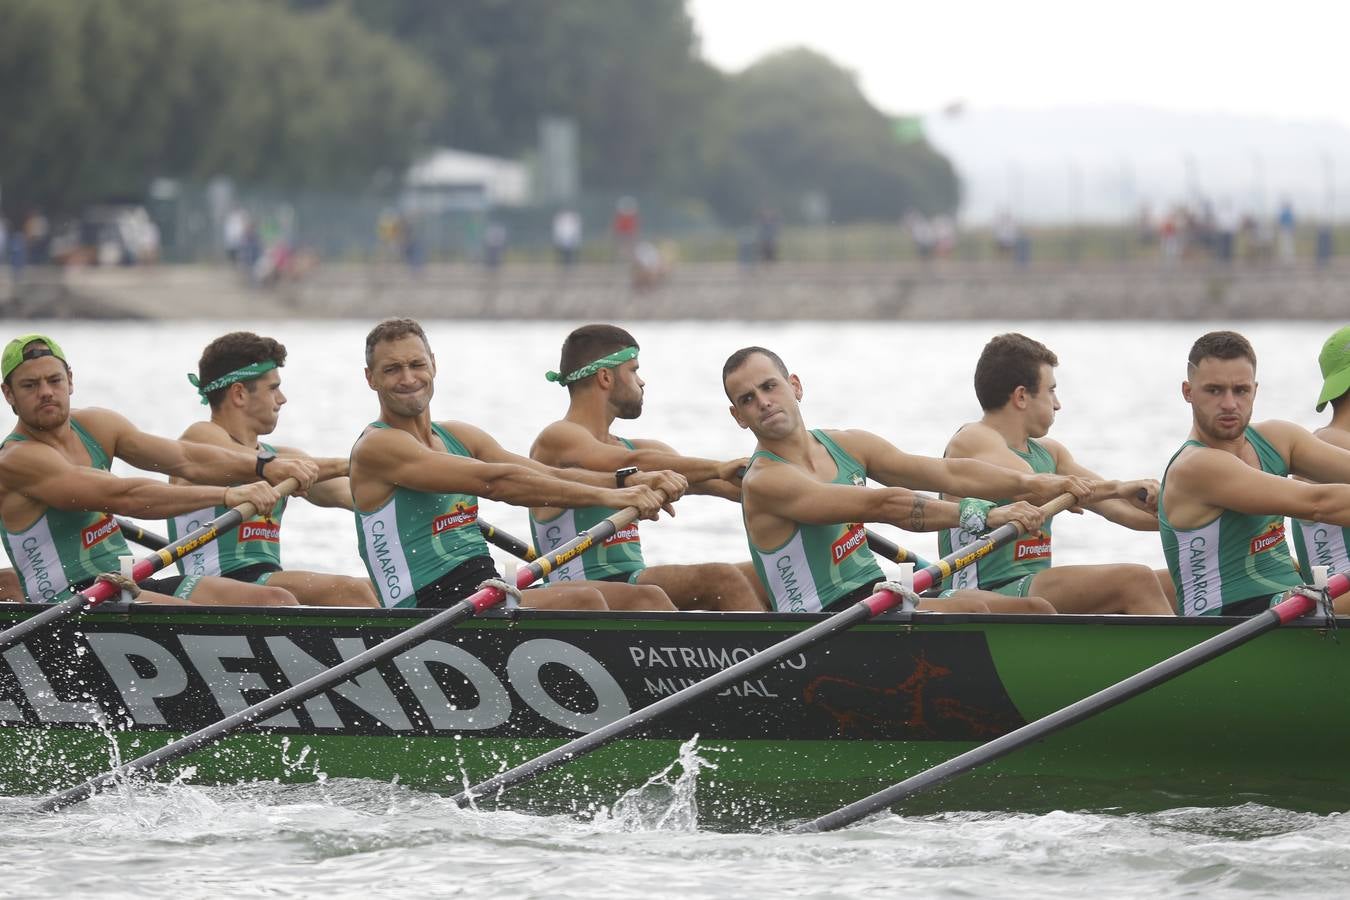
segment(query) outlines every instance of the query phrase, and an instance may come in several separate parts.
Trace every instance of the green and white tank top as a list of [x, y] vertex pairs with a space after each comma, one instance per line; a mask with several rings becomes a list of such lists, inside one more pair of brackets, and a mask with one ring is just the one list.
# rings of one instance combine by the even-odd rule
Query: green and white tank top
[[1328, 567], [1328, 575], [1350, 573], [1350, 528], [1294, 519], [1293, 538], [1300, 573], [1305, 583], [1312, 583], [1312, 566], [1324, 565]]
[[[979, 589], [993, 590], [1050, 567], [1052, 560], [1052, 521], [1048, 518], [1039, 531], [1021, 536], [1017, 541], [994, 551], [978, 561], [955, 572], [950, 579], [950, 590]], [[1054, 474], [1056, 470], [1054, 459], [1049, 451], [1033, 439], [1027, 439], [1028, 451], [1024, 452], [1009, 448], [1029, 465], [1034, 474]], [[944, 557], [980, 537], [959, 528], [950, 528], [939, 531], [939, 554]]]
[[[1226, 509], [1212, 522], [1194, 529], [1176, 529], [1168, 522], [1163, 502], [1159, 504], [1159, 529], [1164, 552], [1183, 615], [1221, 615], [1224, 606], [1264, 595], [1274, 595], [1302, 583], [1286, 544], [1284, 517], [1277, 515], [1249, 515]], [[1284, 458], [1253, 428], [1247, 427], [1245, 436], [1257, 453], [1262, 470], [1283, 478], [1289, 474]], [[1186, 447], [1205, 445], [1189, 439], [1168, 462], [1168, 469]], [[1159, 496], [1166, 490], [1166, 470]]]
[[[782, 612], [817, 612], [860, 588], [883, 580], [885, 576], [867, 545], [865, 523], [814, 525], [799, 523], [789, 538], [777, 548], [761, 548], [751, 539], [747, 527], [747, 539], [756, 571], [772, 598], [776, 610]], [[828, 450], [838, 469], [833, 483], [863, 485], [866, 479], [865, 469], [821, 430], [811, 430], [811, 435]], [[751, 467], [760, 457], [786, 462], [775, 454], [761, 450], [751, 456]]]
[[[420, 492], [397, 486], [390, 498], [373, 512], [355, 511], [359, 550], [384, 607], [410, 607], [416, 605], [416, 592], [469, 559], [490, 554], [477, 526], [478, 498], [470, 494]], [[432, 422], [432, 428], [450, 454], [470, 458], [470, 452], [446, 429]], [[376, 421], [370, 427], [387, 428], [387, 424]]]
[[[253, 517], [191, 552], [179, 562], [183, 575], [218, 576], [261, 563], [269, 563], [280, 568], [280, 528], [287, 501], [283, 496], [269, 513]], [[167, 521], [170, 542], [176, 541], [226, 513], [229, 507], [215, 506], [171, 517]], [[275, 447], [260, 442], [259, 447], [275, 453]]]
[[[90, 579], [101, 573], [120, 571], [119, 557], [131, 554], [114, 517], [107, 513], [94, 511], [65, 511], [50, 507], [27, 529], [12, 533], [0, 528], [6, 551], [23, 586], [25, 597], [32, 602], [53, 602], [72, 584]], [[110, 459], [100, 444], [71, 417], [70, 423], [91, 457], [92, 467], [106, 471], [110, 469]], [[9, 434], [0, 445], [28, 439], [22, 435]]]
[[[604, 541], [549, 573], [547, 577], [548, 583], [587, 580], [598, 580], [620, 575], [630, 575], [645, 568], [638, 523], [635, 521]], [[616, 509], [605, 507], [586, 507], [564, 510], [551, 519], [539, 520], [531, 512], [530, 521], [535, 546], [540, 554], [548, 553], [615, 513]], [[629, 449], [635, 449], [629, 440], [618, 438]]]

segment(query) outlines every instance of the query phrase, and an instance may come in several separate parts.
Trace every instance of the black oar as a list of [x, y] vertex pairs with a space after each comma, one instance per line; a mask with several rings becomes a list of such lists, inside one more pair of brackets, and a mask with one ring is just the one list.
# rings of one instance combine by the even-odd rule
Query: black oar
[[120, 517], [114, 517], [119, 528], [127, 539], [148, 549], [157, 550], [165, 548], [169, 543], [167, 539], [156, 534], [149, 532], [130, 520]]
[[[110, 783], [135, 773], [146, 772], [223, 738], [253, 722], [265, 719], [295, 706], [365, 671], [444, 630], [502, 601], [507, 593], [496, 587], [488, 586], [412, 627], [321, 673], [226, 718], [45, 800], [37, 807], [44, 811], [52, 811], [88, 798]], [[638, 516], [638, 511], [631, 507], [619, 511], [544, 557], [540, 557], [518, 571], [515, 585], [523, 588], [632, 523]]]
[[[1015, 751], [1020, 748], [1113, 707], [1225, 653], [1280, 625], [1313, 611], [1317, 602], [1304, 594], [1293, 594], [1273, 608], [1119, 682], [1046, 716], [863, 799], [797, 827], [794, 832], [817, 832], [837, 829]], [[1350, 588], [1350, 579], [1341, 573], [1329, 580], [1327, 590], [1333, 598]]]
[[516, 537], [501, 531], [494, 526], [480, 519], [478, 525], [481, 534], [488, 542], [513, 555], [527, 562], [532, 562], [538, 555], [532, 546]]
[[[871, 596], [839, 611], [820, 622], [733, 665], [608, 724], [455, 795], [452, 799], [461, 804], [473, 798], [497, 794], [512, 786], [607, 745], [659, 717], [738, 682], [788, 656], [802, 651], [902, 603], [904, 598], [887, 590], [880, 590]], [[938, 562], [915, 573], [914, 592], [920, 592], [1013, 540], [1022, 532], [1016, 523], [1008, 523], [996, 529], [985, 537], [955, 551]], [[1041, 508], [1046, 519], [1076, 503], [1072, 495], [1063, 494]]]
[[[255, 515], [257, 511], [251, 503], [243, 503], [177, 541], [136, 562], [132, 568], [131, 580], [139, 582], [155, 572], [173, 564], [198, 548], [216, 539], [220, 533]], [[71, 617], [120, 593], [120, 588], [108, 582], [97, 582], [87, 589], [0, 633], [0, 653], [20, 642], [39, 629]], [[290, 477], [276, 487], [284, 496], [298, 487], [298, 482]]]
[[866, 533], [869, 548], [875, 553], [895, 563], [914, 563], [916, 570], [930, 568], [932, 564], [914, 552], [902, 547], [880, 534], [868, 529]]

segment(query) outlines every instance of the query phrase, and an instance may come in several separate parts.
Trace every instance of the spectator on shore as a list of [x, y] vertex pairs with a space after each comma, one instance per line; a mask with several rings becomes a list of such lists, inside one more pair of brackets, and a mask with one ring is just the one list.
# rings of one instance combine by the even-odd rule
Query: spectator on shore
[[615, 245], [616, 260], [623, 262], [631, 262], [634, 258], [634, 253], [640, 232], [640, 220], [637, 200], [631, 196], [623, 196], [617, 201], [616, 208], [611, 227]]
[[760, 261], [767, 264], [775, 263], [779, 255], [778, 243], [779, 225], [777, 214], [771, 210], [764, 210], [760, 213], [758, 225], [758, 253]]
[[1276, 219], [1277, 231], [1277, 251], [1279, 261], [1284, 264], [1290, 264], [1294, 262], [1296, 257], [1295, 242], [1295, 232], [1296, 222], [1293, 208], [1291, 203], [1286, 197], [1281, 203]]
[[552, 238], [558, 265], [566, 269], [571, 267], [577, 262], [583, 238], [583, 225], [581, 217], [574, 209], [564, 208], [556, 212], [552, 225]]
[[482, 255], [484, 265], [488, 270], [494, 272], [500, 268], [508, 241], [508, 234], [506, 226], [496, 220], [488, 223], [484, 231]]
[[226, 256], [230, 263], [236, 265], [240, 265], [249, 222], [249, 218], [246, 212], [238, 207], [234, 207], [227, 214], [222, 225], [222, 241]]

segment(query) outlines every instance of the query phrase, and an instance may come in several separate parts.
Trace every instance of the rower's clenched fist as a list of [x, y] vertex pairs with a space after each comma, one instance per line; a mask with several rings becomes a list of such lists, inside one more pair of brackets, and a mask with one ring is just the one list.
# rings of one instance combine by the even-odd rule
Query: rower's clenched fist
[[633, 507], [637, 509], [641, 519], [656, 520], [663, 508], [673, 515], [673, 510], [663, 493], [643, 484], [611, 489], [616, 500], [606, 504], [618, 508]]
[[232, 486], [226, 489], [224, 497], [225, 506], [236, 507], [246, 503], [253, 506], [255, 515], [269, 513], [277, 503], [281, 496], [277, 489], [265, 481], [258, 481], [250, 483]]
[[269, 484], [276, 485], [288, 478], [295, 478], [299, 483], [299, 491], [303, 492], [313, 485], [317, 479], [319, 472], [318, 464], [312, 459], [297, 457], [276, 457], [264, 467], [263, 473]]
[[1029, 533], [1039, 530], [1044, 520], [1044, 515], [1039, 508], [1025, 501], [1019, 501], [1010, 504], [993, 508], [988, 512], [986, 522], [988, 527], [994, 528], [1010, 522], [1016, 523], [1023, 533]]
[[639, 472], [629, 478], [629, 482], [648, 487], [663, 494], [666, 502], [662, 505], [668, 514], [674, 516], [673, 503], [685, 494], [688, 488], [688, 481], [684, 476], [676, 472], [667, 470], [659, 470], [651, 472]]

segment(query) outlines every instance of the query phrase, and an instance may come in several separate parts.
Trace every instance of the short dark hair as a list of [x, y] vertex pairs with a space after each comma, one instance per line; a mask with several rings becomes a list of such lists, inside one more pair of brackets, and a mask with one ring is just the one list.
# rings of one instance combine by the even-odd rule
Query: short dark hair
[[414, 319], [403, 317], [384, 319], [368, 333], [365, 344], [365, 363], [368, 368], [372, 365], [374, 348], [381, 342], [394, 341], [412, 334], [420, 338], [430, 354], [429, 342], [421, 325]]
[[[278, 367], [284, 366], [287, 353], [286, 348], [276, 340], [260, 336], [251, 332], [239, 331], [226, 334], [210, 342], [202, 352], [198, 366], [198, 379], [203, 386], [226, 374], [251, 364], [273, 360]], [[216, 389], [207, 394], [207, 400], [212, 410], [218, 410], [228, 389], [229, 385]], [[243, 383], [250, 392], [256, 391], [256, 378]]]
[[729, 374], [743, 366], [750, 357], [757, 354], [762, 355], [770, 360], [785, 378], [789, 376], [789, 372], [783, 360], [774, 351], [758, 346], [749, 346], [736, 351], [727, 358], [722, 370], [722, 378], [725, 390], [726, 381]]
[[1188, 370], [1196, 366], [1205, 358], [1214, 358], [1222, 360], [1247, 359], [1255, 370], [1257, 363], [1255, 352], [1249, 341], [1239, 333], [1231, 331], [1215, 331], [1204, 334], [1194, 342], [1188, 357]]
[[1005, 406], [1017, 388], [1023, 385], [1033, 395], [1040, 394], [1040, 369], [1042, 364], [1058, 366], [1057, 356], [1041, 343], [1019, 333], [1006, 333], [995, 336], [985, 346], [976, 364], [974, 379], [975, 392], [982, 409], [987, 412], [995, 411]]
[[[564, 377], [580, 368], [619, 350], [629, 347], [639, 347], [638, 342], [629, 332], [616, 326], [605, 324], [589, 324], [575, 329], [567, 337], [562, 344], [558, 373]], [[589, 382], [593, 375], [565, 385], [570, 391], [578, 385]]]

